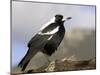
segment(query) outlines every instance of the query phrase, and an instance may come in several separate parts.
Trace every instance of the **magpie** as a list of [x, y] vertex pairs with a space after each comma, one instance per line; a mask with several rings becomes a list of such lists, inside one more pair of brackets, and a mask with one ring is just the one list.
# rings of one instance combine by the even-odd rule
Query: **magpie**
[[55, 53], [55, 52], [63, 39], [65, 34], [64, 22], [67, 20], [71, 19], [71, 17], [69, 17], [65, 19], [64, 20], [63, 15], [59, 14], [57, 14], [57, 16], [56, 14], [54, 18], [53, 16], [53, 19], [41, 28], [39, 32], [29, 41], [28, 45], [27, 45], [29, 49], [28, 50], [26, 54], [23, 58], [18, 65], [20, 68], [21, 66], [21, 71], [24, 71], [26, 68], [28, 64], [32, 58], [33, 57], [39, 52], [41, 52], [45, 55], [50, 56], [54, 53]]

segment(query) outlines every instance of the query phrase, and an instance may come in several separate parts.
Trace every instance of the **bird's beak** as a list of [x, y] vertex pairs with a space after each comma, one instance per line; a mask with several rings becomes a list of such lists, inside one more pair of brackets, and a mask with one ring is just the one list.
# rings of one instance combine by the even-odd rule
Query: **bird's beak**
[[69, 17], [65, 20], [69, 20], [73, 18], [72, 17]]
[[68, 17], [62, 20], [64, 21], [64, 22], [68, 20], [72, 19], [72, 17]]

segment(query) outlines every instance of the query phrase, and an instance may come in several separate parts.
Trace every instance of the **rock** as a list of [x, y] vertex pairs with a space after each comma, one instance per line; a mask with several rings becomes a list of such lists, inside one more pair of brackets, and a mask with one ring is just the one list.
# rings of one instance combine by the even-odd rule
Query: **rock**
[[96, 67], [96, 65], [95, 58], [94, 58], [90, 60], [78, 61], [67, 60], [61, 61], [62, 60], [57, 61], [53, 61], [49, 64], [46, 66], [42, 66], [41, 68], [34, 70], [30, 70], [25, 73], [33, 73], [38, 72], [36, 73], [45, 72], [51, 72], [64, 71], [69, 71], [73, 70], [71, 71], [76, 70], [82, 70], [91, 69], [95, 69]]
[[47, 72], [53, 72], [55, 68], [55, 64], [56, 66], [55, 61], [52, 61], [45, 70]]

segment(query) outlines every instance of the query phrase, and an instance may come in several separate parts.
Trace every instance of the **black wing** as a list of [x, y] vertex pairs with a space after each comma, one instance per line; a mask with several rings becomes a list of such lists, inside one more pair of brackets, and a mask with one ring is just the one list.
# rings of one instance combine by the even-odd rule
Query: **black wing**
[[28, 45], [29, 49], [24, 57], [21, 61], [18, 66], [20, 66], [22, 69], [23, 72], [27, 66], [29, 62], [36, 53], [42, 50], [42, 49], [46, 43], [48, 38], [51, 36], [47, 35], [41, 35], [37, 34], [29, 41]]
[[28, 46], [29, 47], [40, 48], [38, 47], [42, 45], [43, 47], [43, 43], [44, 45], [47, 41], [47, 39], [51, 36], [49, 35], [41, 35], [37, 34], [29, 41]]

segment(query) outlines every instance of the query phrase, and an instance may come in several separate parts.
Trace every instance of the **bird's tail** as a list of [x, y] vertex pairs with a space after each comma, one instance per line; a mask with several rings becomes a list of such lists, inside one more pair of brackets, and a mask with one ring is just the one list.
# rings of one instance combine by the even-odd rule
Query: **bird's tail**
[[18, 67], [21, 67], [21, 71], [24, 71], [28, 64], [30, 60], [31, 59], [27, 58], [28, 56], [28, 52], [23, 58], [18, 65]]
[[21, 71], [24, 71], [26, 68], [28, 64], [32, 58], [37, 52], [38, 51], [30, 49], [26, 52], [28, 53], [26, 54], [18, 65], [18, 67], [21, 67]]

